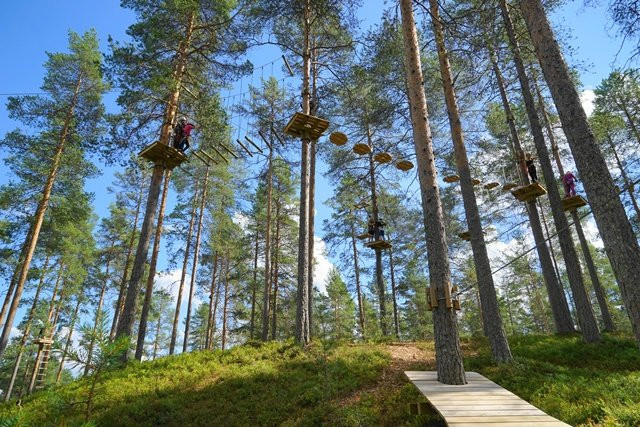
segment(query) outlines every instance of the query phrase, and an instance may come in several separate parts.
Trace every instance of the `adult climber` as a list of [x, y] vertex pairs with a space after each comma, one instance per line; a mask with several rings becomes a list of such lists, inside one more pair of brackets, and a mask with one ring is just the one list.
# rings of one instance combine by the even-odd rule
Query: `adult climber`
[[196, 127], [187, 121], [186, 117], [182, 116], [179, 120], [174, 129], [173, 143], [173, 147], [179, 150], [184, 153], [190, 146], [189, 142], [190, 132]]
[[527, 152], [525, 159], [525, 161], [528, 173], [531, 179], [532, 183], [538, 181], [537, 172], [534, 162], [535, 157], [531, 154]]
[[571, 171], [567, 171], [562, 177], [562, 181], [564, 188], [565, 194], [565, 198], [576, 196], [576, 183], [577, 179], [575, 175]]

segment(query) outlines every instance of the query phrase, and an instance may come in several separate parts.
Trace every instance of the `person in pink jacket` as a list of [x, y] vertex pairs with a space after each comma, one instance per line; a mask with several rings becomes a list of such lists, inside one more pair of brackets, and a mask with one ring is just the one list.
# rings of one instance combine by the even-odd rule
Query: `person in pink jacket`
[[190, 146], [189, 142], [190, 132], [196, 127], [192, 124], [187, 122], [186, 117], [181, 117], [178, 123], [174, 128], [173, 147], [183, 152], [187, 150]]
[[563, 183], [565, 192], [565, 198], [576, 196], [576, 188], [575, 190], [577, 178], [575, 176], [571, 171], [567, 171], [562, 178]]

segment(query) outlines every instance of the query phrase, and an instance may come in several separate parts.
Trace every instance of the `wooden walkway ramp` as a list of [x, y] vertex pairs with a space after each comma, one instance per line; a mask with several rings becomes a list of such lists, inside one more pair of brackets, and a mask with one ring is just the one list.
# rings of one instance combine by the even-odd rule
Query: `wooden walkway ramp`
[[556, 427], [568, 425], [548, 415], [519, 397], [479, 374], [474, 372], [466, 372], [467, 385], [446, 385], [438, 382], [436, 372], [430, 371], [406, 371], [405, 374], [424, 395], [449, 426], [462, 427], [485, 427], [492, 425], [503, 427], [511, 426], [516, 427]]

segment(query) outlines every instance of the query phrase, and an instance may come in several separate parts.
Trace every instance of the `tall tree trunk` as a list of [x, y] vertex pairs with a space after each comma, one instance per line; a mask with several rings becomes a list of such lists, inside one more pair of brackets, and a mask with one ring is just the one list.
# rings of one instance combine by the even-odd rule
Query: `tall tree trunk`
[[257, 266], [259, 247], [259, 235], [258, 230], [256, 225], [254, 254], [253, 269], [252, 291], [251, 302], [251, 315], [250, 320], [249, 333], [250, 339], [254, 339], [255, 323], [256, 306], [257, 282]]
[[390, 272], [391, 286], [393, 309], [394, 331], [397, 340], [400, 336], [399, 320], [397, 302], [396, 288], [394, 263], [393, 256], [393, 250], [390, 248], [388, 252], [389, 256], [389, 264]]
[[445, 45], [442, 24], [439, 17], [439, 8], [437, 0], [430, 0], [430, 11], [437, 47], [442, 81], [453, 143], [465, 214], [471, 237], [470, 241], [472, 250], [484, 320], [483, 324], [492, 350], [493, 359], [499, 363], [512, 362], [512, 356], [503, 326], [496, 292], [475, 194], [463, 134], [448, 54]]
[[[116, 337], [127, 336], [131, 339], [134, 331], [134, 326], [136, 317], [137, 299], [139, 291], [140, 282], [144, 274], [145, 266], [148, 254], [149, 243], [159, 199], [161, 183], [165, 168], [163, 164], [155, 164], [153, 170], [146, 208], [131, 276], [127, 289], [125, 304], [121, 318], [117, 328]], [[159, 140], [162, 144], [169, 145], [172, 124], [177, 112], [182, 83], [186, 68], [188, 53], [191, 44], [192, 34], [195, 22], [195, 14], [192, 14], [189, 18], [184, 39], [179, 43], [176, 66], [173, 73], [173, 78], [175, 85], [173, 90], [169, 97]], [[123, 362], [128, 360], [128, 351], [124, 351], [122, 357]]]
[[543, 134], [529, 82], [520, 53], [520, 49], [516, 38], [514, 29], [507, 9], [506, 0], [500, 0], [500, 7], [509, 39], [524, 102], [541, 168], [545, 179], [552, 213], [574, 301], [576, 305], [576, 312], [581, 331], [586, 342], [596, 342], [600, 340], [600, 334], [595, 316], [583, 282], [581, 269], [570, 231], [568, 222], [563, 210], [561, 199]]
[[[72, 337], [77, 319], [80, 306], [82, 301], [79, 296], [77, 301], [76, 306], [72, 315], [71, 320], [69, 327], [69, 333], [61, 357], [59, 364], [58, 369], [56, 376], [56, 384], [60, 382], [62, 374], [64, 367], [65, 360], [72, 342]], [[88, 370], [89, 363], [91, 362], [91, 355], [88, 355], [88, 361], [87, 368], [85, 368], [85, 375], [87, 374]]]
[[197, 208], [198, 184], [199, 180], [196, 178], [194, 185], [194, 193], [192, 203], [192, 207], [187, 235], [180, 282], [178, 292], [172, 327], [172, 331], [169, 350], [170, 356], [174, 353], [178, 330], [182, 300], [182, 294], [183, 294], [190, 251], [191, 241]]
[[206, 349], [211, 349], [213, 345], [213, 329], [215, 312], [214, 299], [215, 290], [218, 259], [218, 252], [216, 251], [213, 258], [212, 275], [210, 286], [209, 303], [209, 307], [207, 323], [207, 332], [206, 341], [205, 345]]
[[159, 341], [161, 330], [161, 312], [158, 319], [156, 323], [156, 329], [154, 337], [154, 343], [153, 347], [152, 360], [156, 359], [159, 347]]
[[424, 89], [420, 55], [421, 50], [418, 40], [411, 0], [400, 0], [407, 85], [417, 163], [427, 247], [427, 253], [431, 286], [435, 286], [437, 306], [433, 311], [437, 377], [438, 381], [448, 384], [465, 384], [466, 380], [459, 340], [456, 314], [454, 310], [446, 307], [444, 302], [445, 288], [450, 286], [450, 273], [442, 207], [438, 186], [426, 100]]
[[351, 239], [353, 254], [356, 288], [357, 299], [358, 305], [358, 319], [361, 333], [363, 341], [366, 337], [365, 328], [365, 322], [364, 311], [361, 288], [359, 267], [355, 228], [355, 227], [352, 221], [351, 226]]
[[154, 239], [154, 242], [145, 289], [143, 304], [141, 313], [135, 352], [135, 358], [141, 362], [144, 350], [147, 326], [149, 312], [151, 308], [153, 289], [162, 234], [165, 209], [171, 174], [172, 170], [166, 170], [165, 173], [163, 188]]
[[265, 232], [264, 261], [264, 288], [262, 314], [262, 330], [261, 337], [262, 341], [267, 341], [269, 333], [269, 315], [270, 301], [271, 285], [270, 274], [271, 262], [270, 258], [271, 250], [271, 213], [272, 205], [273, 183], [273, 148], [273, 138], [271, 138], [271, 144], [269, 150], [267, 170], [267, 198]]
[[[309, 229], [308, 234], [308, 243], [309, 247], [308, 252], [308, 265], [309, 271], [307, 279], [308, 281], [308, 318], [310, 338], [313, 331], [314, 268], [314, 263], [315, 259], [314, 254], [315, 234], [314, 230], [315, 220], [315, 189], [317, 140], [311, 140], [309, 148], [309, 167], [310, 171], [309, 178], [309, 201], [308, 224]], [[312, 85], [311, 90], [311, 98], [313, 102], [310, 101], [309, 114], [316, 116], [318, 112], [319, 103], [317, 87], [318, 69], [318, 52], [316, 46], [316, 41], [314, 38], [312, 48], [310, 52], [311, 56], [311, 81]]]
[[[579, 216], [576, 209], [572, 209], [570, 213], [578, 236], [583, 256], [598, 302], [603, 321], [605, 331], [614, 331], [615, 327], [610, 314], [605, 294], [596, 270], [594, 261], [584, 234]], [[554, 160], [560, 177], [564, 177], [565, 171], [560, 156], [557, 142], [551, 126], [544, 99], [537, 81], [535, 73], [532, 80], [537, 96], [544, 123], [550, 143]]]
[[[19, 256], [9, 285], [3, 303], [2, 307], [0, 311], [0, 329], [4, 327], [6, 314], [13, 296], [19, 275], [21, 265], [27, 252], [30, 240], [30, 234], [28, 234], [26, 239], [22, 246], [21, 251]], [[28, 233], [31, 233], [31, 229], [29, 229]]]
[[618, 197], [613, 180], [591, 130], [572, 79], [543, 8], [539, 0], [521, 0], [520, 5], [538, 58], [559, 114], [562, 125], [577, 166], [607, 253], [620, 288], [622, 297], [631, 319], [636, 339], [640, 342], [640, 287], [637, 282], [640, 275], [640, 248], [623, 206]]
[[607, 134], [606, 139], [612, 150], [617, 165], [621, 172], [621, 175], [623, 179], [624, 185], [629, 195], [637, 217], [640, 222], [640, 208], [634, 193], [634, 187], [633, 183], [630, 179], [625, 169], [616, 149], [615, 144], [609, 134]]
[[[569, 308], [564, 291], [554, 270], [552, 260], [545, 239], [538, 211], [535, 200], [531, 200], [527, 204], [526, 208], [529, 219], [544, 280], [553, 316], [556, 333], [562, 334], [571, 333], [575, 331]], [[523, 160], [524, 152], [520, 142], [513, 114], [507, 97], [505, 85], [491, 44], [487, 43], [490, 58], [497, 83], [510, 132], [512, 142], [514, 146], [512, 151], [515, 153], [521, 184], [526, 185], [530, 184], [525, 164]]]
[[[296, 325], [295, 336], [298, 343], [302, 345], [308, 344], [310, 340], [309, 317], [308, 307], [309, 301], [308, 283], [309, 279], [309, 237], [308, 233], [309, 209], [309, 184], [310, 172], [309, 151], [310, 139], [304, 135], [301, 139], [301, 175], [299, 233], [298, 245], [297, 294]], [[310, 0], [304, 0], [304, 30], [303, 63], [302, 104], [303, 114], [309, 114], [310, 110], [310, 47]]]
[[50, 254], [47, 254], [42, 268], [42, 272], [34, 297], [33, 302], [26, 318], [24, 329], [20, 342], [18, 346], [19, 350], [9, 382], [7, 389], [4, 395], [4, 402], [8, 402], [11, 396], [21, 361], [22, 356], [24, 352], [29, 335], [35, 312], [44, 283], [45, 277], [48, 271], [47, 269], [50, 258]]
[[141, 183], [136, 202], [136, 208], [134, 217], [134, 221], [131, 233], [129, 237], [124, 269], [120, 282], [118, 296], [114, 310], [114, 314], [110, 334], [110, 340], [112, 341], [115, 337], [117, 327], [122, 311], [124, 304], [128, 275], [131, 262], [131, 258], [135, 241], [140, 211], [142, 203], [143, 193], [145, 186], [143, 182]]
[[273, 276], [272, 274], [273, 288], [272, 314], [271, 321], [271, 339], [275, 341], [277, 334], [277, 311], [278, 307], [277, 302], [279, 278], [279, 262], [280, 240], [280, 203], [276, 200], [276, 210], [275, 215], [276, 221], [276, 225], [273, 260]]
[[16, 266], [19, 272], [14, 294], [0, 338], [0, 359], [2, 356], [7, 346], [11, 330], [13, 323], [27, 278], [31, 263], [37, 244], [40, 232], [56, 178], [61, 162], [64, 149], [71, 130], [71, 124], [76, 106], [82, 82], [82, 74], [76, 82], [71, 102], [68, 108], [55, 151], [53, 155], [50, 168], [46, 182], [42, 192], [42, 196], [37, 207], [30, 230], [27, 235], [26, 246], [26, 251], [24, 257], [24, 261]]
[[223, 350], [225, 349], [227, 329], [227, 315], [228, 299], [229, 277], [229, 268], [230, 260], [228, 257], [226, 260], [225, 269], [224, 292], [223, 311], [221, 339], [221, 349]]
[[216, 286], [215, 299], [213, 307], [211, 334], [210, 343], [211, 341], [211, 348], [213, 348], [216, 328], [217, 316], [217, 309], [220, 296], [221, 283], [223, 282], [224, 264], [224, 258], [221, 258], [221, 263], [219, 271], [219, 274]]
[[[106, 280], [101, 289], [94, 319], [93, 334], [91, 337], [87, 353], [87, 359], [90, 360], [93, 356], [93, 352], [95, 344], [95, 335], [98, 329], [102, 316], [102, 307], [107, 284]], [[84, 376], [88, 375], [90, 366], [86, 364], [83, 375]], [[108, 263], [107, 265], [107, 272], [108, 270]]]
[[194, 256], [190, 281], [190, 289], [188, 301], [186, 321], [185, 322], [185, 329], [183, 345], [183, 352], [186, 352], [188, 348], [188, 342], [190, 331], [191, 316], [192, 302], [195, 289], [195, 281], [197, 270], [202, 229], [202, 225], [204, 213], [204, 209], [207, 195], [209, 172], [209, 165], [207, 165], [205, 171], [200, 206], [194, 251]]
[[[382, 252], [380, 248], [375, 248], [375, 267], [376, 285], [378, 294], [380, 323], [383, 336], [388, 336], [387, 324], [386, 301], [386, 287], [384, 281], [383, 269]], [[368, 156], [369, 164], [369, 180], [371, 196], [372, 214], [373, 224], [378, 224], [380, 219], [377, 196], [375, 173], [375, 167], [373, 157], [373, 143], [368, 121], [368, 117], [365, 117], [366, 126], [367, 142], [370, 148], [370, 152]], [[374, 237], [374, 241], [381, 240], [379, 227], [375, 225]], [[367, 115], [365, 110], [365, 116]]]

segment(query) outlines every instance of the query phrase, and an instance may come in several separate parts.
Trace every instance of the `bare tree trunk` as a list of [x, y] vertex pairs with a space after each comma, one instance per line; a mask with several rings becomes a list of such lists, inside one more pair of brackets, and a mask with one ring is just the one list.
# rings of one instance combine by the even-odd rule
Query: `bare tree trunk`
[[198, 186], [198, 179], [195, 179], [194, 192], [192, 203], [192, 207], [186, 241], [185, 251], [181, 273], [181, 276], [174, 315], [169, 351], [170, 356], [174, 353], [178, 330], [182, 300], [182, 294], [183, 294], [190, 251], [191, 241], [195, 219], [197, 206]]
[[[97, 330], [102, 317], [102, 307], [107, 284], [106, 280], [101, 289], [94, 319], [93, 334], [91, 337], [87, 353], [87, 359], [91, 360], [93, 356], [93, 352], [95, 344], [95, 334]], [[83, 375], [84, 376], [88, 375], [90, 366], [86, 364]], [[107, 273], [108, 271], [108, 263], [107, 264]]]
[[561, 122], [592, 208], [603, 242], [621, 291], [622, 298], [628, 311], [636, 338], [640, 342], [640, 287], [637, 282], [640, 275], [640, 247], [615, 189], [615, 185], [602, 155], [597, 145], [567, 66], [539, 0], [521, 0], [520, 5], [538, 58], [559, 114]]
[[551, 209], [561, 249], [564, 259], [569, 282], [576, 307], [576, 312], [583, 337], [586, 342], [596, 342], [600, 340], [600, 334], [595, 316], [583, 282], [581, 269], [570, 231], [568, 222], [564, 213], [560, 196], [554, 175], [550, 159], [529, 82], [520, 53], [520, 51], [511, 20], [507, 9], [506, 0], [500, 0], [500, 7], [510, 43], [522, 92], [524, 102], [540, 164], [547, 187]]
[[356, 290], [358, 306], [358, 318], [360, 329], [362, 336], [363, 341], [366, 337], [365, 328], [365, 321], [363, 304], [361, 288], [359, 267], [356, 240], [355, 227], [352, 221], [351, 226], [351, 239], [353, 254], [354, 265], [356, 286]]
[[465, 384], [466, 380], [459, 340], [456, 315], [454, 310], [445, 306], [445, 287], [450, 287], [450, 271], [441, 200], [439, 194], [435, 164], [424, 89], [420, 55], [421, 50], [418, 40], [411, 0], [400, 0], [404, 46], [405, 66], [409, 101], [421, 194], [427, 249], [427, 253], [431, 286], [435, 287], [437, 307], [433, 308], [433, 315], [437, 373], [438, 381], [448, 384]]
[[154, 343], [153, 347], [152, 360], [155, 360], [157, 356], [159, 345], [159, 339], [161, 331], [161, 313], [156, 323], [156, 329], [154, 337]]
[[136, 236], [140, 210], [142, 203], [143, 192], [145, 185], [141, 182], [140, 188], [136, 204], [136, 209], [134, 217], [134, 221], [127, 248], [125, 264], [121, 280], [120, 281], [119, 291], [117, 301], [114, 310], [114, 314], [110, 334], [110, 341], [115, 338], [117, 327], [122, 311], [124, 304], [128, 275]]
[[200, 207], [194, 252], [194, 256], [190, 281], [190, 288], [185, 325], [185, 329], [183, 345], [183, 352], [186, 352], [188, 348], [188, 342], [190, 331], [191, 315], [192, 301], [195, 289], [195, 281], [197, 270], [201, 237], [205, 203], [206, 201], [208, 184], [209, 170], [209, 165], [206, 165], [205, 174], [203, 182], [203, 190], [202, 190]]
[[[309, 201], [308, 224], [309, 229], [308, 234], [308, 243], [309, 247], [308, 252], [308, 266], [309, 270], [308, 277], [308, 310], [309, 338], [311, 339], [313, 332], [313, 314], [314, 284], [314, 263], [315, 259], [314, 254], [315, 234], [314, 230], [315, 218], [315, 185], [317, 140], [310, 141], [309, 152], [310, 171], [309, 178]], [[316, 41], [314, 38], [312, 48], [310, 52], [311, 56], [311, 74], [312, 92], [311, 97], [313, 102], [310, 101], [309, 114], [313, 115], [317, 115], [319, 104], [317, 87], [318, 67], [318, 52], [316, 48]]]
[[[21, 251], [19, 256], [9, 285], [5, 297], [2, 307], [0, 311], [0, 329], [4, 327], [6, 314], [13, 296], [17, 284], [17, 280], [19, 276], [20, 268], [26, 254], [28, 248], [28, 244], [31, 239], [30, 234], [28, 234], [26, 239], [22, 246]], [[31, 229], [27, 232], [31, 234]]]
[[211, 349], [213, 345], [213, 333], [215, 310], [214, 303], [214, 299], [216, 280], [217, 269], [218, 259], [218, 252], [216, 251], [214, 255], [213, 261], [212, 272], [212, 277], [210, 285], [209, 304], [209, 309], [207, 323], [207, 332], [206, 341], [205, 345], [206, 349]]
[[229, 277], [229, 269], [230, 259], [227, 258], [225, 266], [224, 296], [223, 309], [222, 329], [221, 336], [221, 349], [223, 350], [225, 349], [227, 329], [227, 315], [228, 299]]
[[[82, 301], [79, 296], [73, 313], [69, 327], [69, 332], [61, 358], [56, 376], [56, 384], [60, 382], [62, 374], [64, 367], [65, 360], [72, 342], [72, 337], [77, 319], [80, 306]], [[89, 364], [91, 360], [91, 354], [88, 357]], [[87, 374], [88, 368], [85, 368], [85, 375]], [[90, 365], [87, 363], [87, 367]]]
[[251, 306], [251, 312], [249, 332], [250, 339], [254, 339], [255, 323], [256, 305], [257, 283], [257, 266], [259, 247], [259, 235], [256, 223], [255, 246], [254, 252], [253, 273], [252, 287]]
[[493, 359], [499, 363], [507, 363], [512, 361], [512, 357], [506, 334], [504, 330], [494, 283], [475, 194], [465, 145], [457, 102], [448, 55], [445, 45], [442, 24], [439, 17], [439, 8], [437, 0], [430, 0], [431, 18], [435, 35], [446, 104], [454, 148], [456, 164], [460, 180], [460, 184], [466, 218], [471, 237], [470, 241], [473, 255], [478, 287], [482, 305], [484, 322], [483, 323], [492, 351]]
[[47, 254], [43, 265], [42, 272], [34, 297], [31, 307], [27, 315], [24, 330], [19, 345], [18, 355], [16, 357], [13, 370], [4, 397], [4, 402], [8, 402], [11, 396], [21, 361], [26, 345], [28, 339], [36, 308], [39, 301], [39, 297], [43, 287], [48, 265], [51, 256]]
[[[382, 256], [382, 252], [380, 248], [375, 248], [375, 265], [376, 285], [378, 293], [381, 331], [384, 337], [388, 335], [387, 324], [386, 301], [386, 287], [384, 281]], [[372, 212], [372, 218], [375, 225], [374, 240], [381, 240], [380, 230], [377, 225], [380, 219], [377, 196], [376, 187], [375, 170], [373, 158], [373, 145], [370, 128], [369, 127], [368, 118], [365, 118], [366, 124], [367, 142], [370, 148], [369, 157], [369, 180], [371, 196]], [[367, 115], [365, 110], [365, 116]]]
[[[269, 147], [267, 178], [267, 195], [266, 218], [265, 231], [264, 264], [264, 288], [262, 314], [262, 330], [261, 337], [262, 341], [267, 341], [269, 334], [269, 315], [271, 286], [270, 275], [271, 262], [270, 258], [271, 248], [271, 213], [272, 205], [273, 183], [273, 150]], [[271, 138], [271, 147], [273, 147], [273, 138]]]
[[[296, 322], [295, 338], [298, 343], [305, 345], [310, 342], [309, 314], [308, 310], [309, 298], [308, 286], [309, 278], [309, 237], [308, 233], [309, 211], [309, 184], [310, 172], [309, 151], [310, 139], [305, 136], [301, 139], [301, 178], [299, 231], [298, 250], [298, 276]], [[310, 114], [310, 93], [309, 89], [310, 79], [310, 18], [310, 0], [305, 0], [304, 7], [304, 30], [302, 100], [303, 114]]]
[[272, 318], [271, 327], [271, 339], [275, 341], [277, 334], [277, 311], [278, 307], [277, 303], [279, 278], [279, 262], [280, 240], [280, 203], [276, 200], [276, 210], [275, 214], [276, 220], [276, 229], [274, 249], [273, 272], [272, 278], [273, 284]]
[[621, 175], [623, 179], [624, 185], [629, 195], [637, 217], [640, 222], [640, 208], [636, 199], [634, 192], [634, 187], [633, 183], [630, 179], [624, 167], [616, 149], [615, 145], [610, 136], [607, 134], [606, 138], [611, 148], [615, 158], [617, 165], [621, 172]]
[[140, 319], [135, 354], [137, 360], [141, 361], [144, 351], [148, 317], [151, 306], [152, 297], [158, 258], [162, 233], [164, 216], [169, 185], [172, 170], [166, 170], [165, 172], [163, 188], [154, 239], [154, 242], [146, 284], [143, 304]]
[[224, 264], [224, 258], [221, 258], [221, 262], [219, 274], [218, 279], [216, 286], [215, 301], [214, 300], [213, 311], [212, 321], [211, 336], [210, 340], [211, 342], [211, 348], [213, 348], [216, 328], [217, 316], [216, 318], [217, 313], [217, 309], [220, 296], [221, 283], [223, 282]]
[[395, 335], [398, 340], [400, 337], [400, 333], [398, 312], [397, 303], [396, 289], [395, 276], [395, 271], [393, 257], [393, 252], [390, 248], [388, 252], [389, 256], [389, 263], [391, 284], [392, 298], [393, 308], [394, 330]]
[[[571, 315], [564, 291], [553, 268], [553, 263], [545, 239], [538, 211], [535, 200], [531, 200], [526, 207], [545, 284], [553, 316], [556, 333], [565, 334], [575, 332]], [[506, 114], [512, 142], [521, 181], [524, 186], [530, 184], [523, 158], [524, 154], [517, 131], [513, 114], [507, 96], [504, 81], [497, 62], [492, 46], [488, 43], [489, 54], [495, 76], [497, 81], [502, 103]]]
[[53, 155], [49, 172], [41, 197], [34, 215], [33, 222], [27, 235], [26, 246], [26, 250], [23, 262], [18, 264], [16, 267], [20, 271], [15, 288], [15, 291], [0, 338], [0, 358], [3, 355], [8, 343], [11, 330], [13, 323], [27, 278], [31, 263], [37, 244], [40, 232], [56, 178], [61, 162], [63, 153], [70, 131], [73, 117], [82, 83], [82, 75], [77, 80], [74, 90], [73, 96], [67, 112], [55, 151]]
[[[140, 282], [144, 274], [146, 260], [148, 253], [149, 243], [159, 199], [161, 183], [165, 168], [163, 164], [155, 164], [153, 170], [146, 208], [131, 276], [128, 286], [122, 316], [117, 328], [116, 337], [127, 336], [131, 339], [133, 333], [136, 316], [137, 300]], [[179, 44], [176, 66], [173, 75], [175, 86], [169, 97], [159, 140], [163, 144], [168, 145], [171, 132], [171, 126], [177, 112], [182, 80], [185, 73], [188, 53], [190, 46], [196, 15], [192, 14], [189, 19], [184, 39]], [[122, 357], [123, 362], [128, 360], [128, 351], [124, 351]]]

